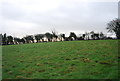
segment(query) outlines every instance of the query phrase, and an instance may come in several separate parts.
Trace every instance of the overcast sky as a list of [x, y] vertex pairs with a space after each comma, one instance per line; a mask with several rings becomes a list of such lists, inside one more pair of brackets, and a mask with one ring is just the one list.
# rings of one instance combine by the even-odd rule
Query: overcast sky
[[118, 2], [119, 0], [78, 0], [1, 0], [0, 3], [0, 12], [1, 10], [0, 17], [0, 32], [2, 33], [6, 33], [9, 35], [15, 36], [18, 37], [22, 37], [26, 35], [32, 35], [41, 33], [50, 32], [54, 29], [59, 33], [64, 33], [68, 36], [69, 32], [75, 32], [77, 35], [81, 33], [88, 32], [93, 30], [96, 32], [102, 32], [107, 33], [106, 27], [108, 22], [118, 17]]

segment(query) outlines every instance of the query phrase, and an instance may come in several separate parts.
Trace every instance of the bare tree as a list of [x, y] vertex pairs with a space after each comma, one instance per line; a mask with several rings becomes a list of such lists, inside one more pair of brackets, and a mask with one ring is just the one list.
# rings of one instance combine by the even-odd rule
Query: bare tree
[[100, 34], [100, 39], [104, 39], [104, 35], [101, 31]]
[[56, 40], [57, 41], [58, 36], [56, 30], [54, 29], [53, 28], [52, 33], [53, 36]]
[[107, 28], [105, 28], [109, 31], [107, 32], [114, 32], [116, 35], [117, 39], [120, 39], [120, 19], [118, 18], [116, 18], [116, 19], [109, 22]]
[[91, 37], [94, 41], [95, 37], [94, 33], [95, 35], [94, 31], [91, 31], [90, 33], [91, 35]]
[[89, 32], [85, 32], [85, 36], [86, 40], [89, 40], [89, 37], [90, 33]]

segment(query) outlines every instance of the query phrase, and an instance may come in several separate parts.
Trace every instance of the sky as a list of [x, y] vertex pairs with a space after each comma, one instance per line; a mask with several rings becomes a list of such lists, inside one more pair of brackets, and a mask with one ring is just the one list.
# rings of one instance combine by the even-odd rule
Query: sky
[[33, 35], [43, 33], [50, 32], [53, 30], [55, 30], [58, 34], [63, 33], [67, 35], [68, 36], [70, 32], [75, 32], [77, 36], [78, 35], [87, 32], [93, 31], [98, 32], [102, 32], [106, 34], [108, 34], [106, 29], [107, 25], [108, 22], [116, 18], [118, 18], [118, 1], [120, 0], [1, 0], [0, 3], [0, 33], [6, 33], [15, 37], [22, 37], [28, 35]]

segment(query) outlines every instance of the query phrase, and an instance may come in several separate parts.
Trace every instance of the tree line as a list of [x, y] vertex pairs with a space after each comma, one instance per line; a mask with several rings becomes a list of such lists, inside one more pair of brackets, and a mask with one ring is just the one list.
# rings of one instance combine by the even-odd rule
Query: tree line
[[66, 34], [62, 34], [58, 35], [54, 33], [50, 33], [48, 32], [44, 34], [29, 35], [26, 36], [22, 38], [15, 37], [11, 36], [7, 36], [6, 33], [2, 35], [1, 33], [0, 36], [2, 37], [2, 41], [1, 44], [4, 45], [19, 44], [32, 43], [47, 42], [51, 42], [62, 41], [66, 41], [81, 40], [96, 40], [103, 39], [107, 39], [109, 38], [105, 36], [102, 32], [100, 33], [96, 33], [93, 31], [91, 31], [91, 32], [83, 34], [80, 34], [78, 37], [74, 32], [70, 32], [70, 34], [67, 38], [65, 35]]
[[[111, 37], [107, 37], [106, 35], [101, 32], [99, 33], [95, 33], [94, 31], [83, 33], [85, 34], [80, 34], [80, 36], [77, 36], [74, 32], [70, 32], [70, 34], [67, 38], [65, 35], [66, 34], [63, 34], [57, 35], [56, 31], [52, 31], [51, 33], [49, 32], [47, 32], [44, 34], [28, 35], [22, 38], [15, 37], [11, 36], [7, 36], [6, 33], [2, 35], [3, 34], [0, 34], [0, 38], [3, 40], [0, 40], [0, 45], [4, 45], [19, 44], [32, 43], [36, 42], [34, 43], [45, 42], [49, 42], [62, 41], [66, 41], [81, 40], [93, 40], [108, 39], [112, 39]], [[114, 32], [116, 35], [117, 39], [120, 39], [120, 19], [116, 19], [111, 21], [108, 23], [106, 30], [107, 28], [108, 32]]]

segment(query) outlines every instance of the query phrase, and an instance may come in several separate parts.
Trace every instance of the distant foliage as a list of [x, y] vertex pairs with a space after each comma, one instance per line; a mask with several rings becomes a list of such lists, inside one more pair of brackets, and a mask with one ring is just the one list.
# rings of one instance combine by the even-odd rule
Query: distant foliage
[[116, 35], [117, 39], [120, 39], [120, 19], [116, 18], [118, 19], [113, 20], [108, 23], [108, 27], [106, 28], [108, 31], [109, 32], [114, 32]]
[[76, 34], [74, 32], [70, 32], [69, 39], [72, 40], [76, 40], [77, 38]]

